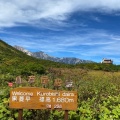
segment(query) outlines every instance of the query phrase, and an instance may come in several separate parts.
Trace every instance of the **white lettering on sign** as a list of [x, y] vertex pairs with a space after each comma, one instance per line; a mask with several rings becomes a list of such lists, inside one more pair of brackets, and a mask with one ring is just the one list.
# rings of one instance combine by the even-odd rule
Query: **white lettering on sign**
[[59, 97], [57, 98], [52, 98], [52, 102], [56, 102], [60, 103], [58, 102], [65, 103], [71, 103], [72, 102], [73, 104], [74, 100], [75, 99], [69, 98]]
[[60, 98], [61, 97], [58, 98], [57, 98], [56, 102], [60, 102], [65, 103], [63, 102], [67, 103], [74, 102], [74, 99], [66, 98], [62, 98], [64, 97]]
[[24, 96], [19, 96], [19, 102], [24, 102]]
[[46, 102], [51, 102], [51, 101], [50, 97], [46, 97]]
[[44, 97], [40, 97], [39, 100], [40, 102], [44, 102]]
[[61, 95], [64, 96], [74, 96], [74, 93], [65, 92]]
[[16, 95], [23, 96], [33, 96], [33, 92], [22, 92], [18, 91], [20, 92], [14, 91], [12, 91], [12, 95]]
[[26, 96], [25, 100], [28, 102], [30, 100], [30, 96]]
[[37, 90], [37, 96], [60, 96], [60, 92], [49, 92], [43, 93], [45, 92], [38, 92]]
[[12, 101], [17, 101], [17, 96], [12, 96]]
[[23, 96], [12, 96], [12, 101], [16, 102], [14, 101], [24, 102], [26, 99], [27, 103], [30, 99], [30, 96], [25, 96], [27, 97]]
[[46, 108], [50, 109], [51, 108], [51, 104], [46, 104]]
[[62, 108], [62, 105], [60, 104], [56, 104], [55, 103], [54, 108]]
[[53, 102], [56, 102], [55, 99], [56, 98], [53, 98]]

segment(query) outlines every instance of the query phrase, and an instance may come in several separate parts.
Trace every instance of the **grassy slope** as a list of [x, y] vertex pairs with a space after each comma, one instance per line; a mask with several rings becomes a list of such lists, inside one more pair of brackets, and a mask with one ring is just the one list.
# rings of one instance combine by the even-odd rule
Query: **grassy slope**
[[46, 68], [51, 68], [49, 67], [56, 68], [77, 68], [98, 70], [112, 71], [116, 71], [120, 69], [120, 66], [112, 65], [108, 65], [97, 63], [93, 63], [89, 64], [89, 63], [84, 64], [70, 65], [59, 63], [54, 62], [46, 60], [38, 59], [35, 58], [27, 55], [24, 53], [18, 50], [4, 42], [5, 41], [0, 40], [0, 64], [1, 62], [0, 66], [2, 67], [3, 65], [7, 65], [7, 67], [10, 66], [16, 67], [16, 66], [20, 67], [18, 66], [26, 66], [28, 64], [38, 64], [44, 66]]
[[0, 40], [0, 63], [4, 63], [9, 65], [20, 64], [27, 64], [31, 62], [37, 63], [42, 65], [46, 67], [50, 67], [54, 66], [52, 67], [66, 66], [66, 65], [58, 63], [56, 63], [51, 61], [39, 59], [37, 59], [33, 57], [29, 56], [22, 52], [18, 50], [4, 42], [5, 41]]

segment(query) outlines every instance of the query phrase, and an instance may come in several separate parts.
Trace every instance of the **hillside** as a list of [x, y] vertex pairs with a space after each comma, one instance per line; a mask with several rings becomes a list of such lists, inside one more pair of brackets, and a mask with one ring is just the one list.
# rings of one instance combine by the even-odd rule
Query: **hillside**
[[15, 48], [6, 43], [2, 40], [0, 40], [0, 63], [2, 63], [10, 65], [14, 65], [16, 63], [18, 66], [20, 63], [25, 64], [24, 62], [26, 61], [26, 63], [32, 62], [36, 63], [37, 61], [37, 64], [41, 64], [46, 67], [49, 66], [47, 67], [52, 66], [56, 66], [54, 65], [58, 66], [62, 66], [63, 64], [63, 66], [66, 64], [56, 63], [58, 62], [53, 62], [49, 60], [46, 60], [38, 59], [34, 57], [30, 56], [19, 50], [18, 50]]
[[48, 60], [38, 59], [34, 57], [27, 55], [24, 53], [18, 50], [4, 42], [5, 41], [0, 40], [0, 70], [0, 74], [10, 74], [15, 76], [18, 75], [23, 75], [40, 74], [45, 74], [48, 69], [51, 68], [79, 68], [92, 70], [96, 70], [113, 71], [118, 71], [120, 70], [120, 66], [119, 65], [115, 65], [109, 64], [111, 65], [106, 64], [96, 63], [82, 63], [74, 65], [70, 65], [61, 63], [55, 62]]
[[67, 65], [54, 62], [47, 60], [38, 59], [31, 56], [29, 56], [22, 52], [18, 50], [4, 42], [5, 41], [0, 40], [0, 67], [1, 67], [0, 71], [1, 75], [3, 72], [5, 74], [9, 73], [13, 75], [28, 74], [35, 74], [33, 73], [41, 74], [45, 73], [46, 69], [50, 67], [63, 67], [67, 66]]

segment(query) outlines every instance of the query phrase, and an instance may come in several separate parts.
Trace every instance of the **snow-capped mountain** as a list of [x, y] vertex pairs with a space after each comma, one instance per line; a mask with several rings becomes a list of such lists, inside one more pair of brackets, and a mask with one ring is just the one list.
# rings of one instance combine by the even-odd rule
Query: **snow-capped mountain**
[[85, 63], [92, 63], [93, 61], [88, 60], [84, 60], [72, 57], [62, 57], [64, 58], [54, 57], [47, 54], [42, 51], [38, 52], [31, 52], [27, 50], [22, 47], [18, 46], [15, 45], [14, 47], [19, 50], [27, 54], [27, 55], [35, 57], [40, 59], [49, 60], [56, 62], [64, 63], [69, 64]]
[[15, 45], [14, 48], [15, 48], [27, 54], [27, 55], [32, 56], [33, 54], [33, 53], [27, 50], [22, 47]]

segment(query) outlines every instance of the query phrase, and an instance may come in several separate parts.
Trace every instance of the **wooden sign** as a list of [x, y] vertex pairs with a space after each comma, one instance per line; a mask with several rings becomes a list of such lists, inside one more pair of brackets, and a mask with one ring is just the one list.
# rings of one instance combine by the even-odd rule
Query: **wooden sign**
[[65, 87], [68, 88], [72, 88], [73, 86], [73, 81], [68, 81], [68, 79], [65, 83]]
[[22, 82], [21, 76], [17, 76], [16, 79], [15, 83], [17, 84], [21, 84]]
[[48, 76], [42, 76], [41, 79], [41, 83], [44, 84], [48, 84], [49, 80]]
[[35, 76], [29, 76], [28, 82], [30, 83], [34, 83], [35, 81]]
[[54, 86], [56, 87], [60, 87], [62, 83], [62, 80], [60, 79], [55, 79]]
[[20, 88], [15, 88], [10, 91], [10, 99], [9, 106], [10, 108], [25, 109], [53, 109], [70, 110], [76, 110], [77, 108], [77, 92], [75, 91], [63, 91], [47, 89], [43, 88], [31, 87], [18, 87]]

